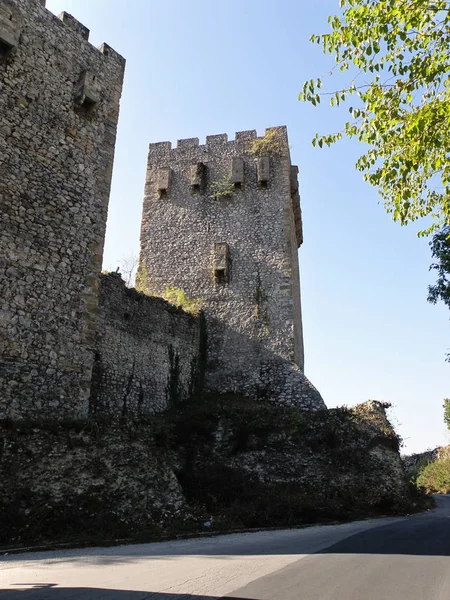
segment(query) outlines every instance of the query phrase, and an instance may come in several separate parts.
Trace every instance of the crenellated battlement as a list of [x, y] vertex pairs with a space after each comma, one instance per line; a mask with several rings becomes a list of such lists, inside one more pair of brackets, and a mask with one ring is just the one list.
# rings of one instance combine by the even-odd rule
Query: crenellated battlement
[[[3, 41], [9, 49], [19, 44], [19, 39], [26, 17], [31, 17], [34, 10], [37, 17], [42, 10], [55, 26], [65, 25], [65, 34], [71, 33], [74, 34], [74, 40], [88, 42], [90, 48], [105, 56], [118, 62], [124, 67], [125, 65], [125, 60], [118, 52], [111, 48], [108, 44], [104, 43], [97, 47], [89, 43], [90, 30], [73, 16], [65, 11], [62, 12], [57, 16], [47, 9], [45, 0], [2, 0], [0, 4], [0, 45]], [[67, 38], [66, 43], [70, 42]]]
[[[106, 57], [112, 58], [125, 66], [125, 60], [123, 56], [106, 43], [103, 43], [97, 47], [93, 45], [89, 42], [90, 30], [83, 24], [70, 14], [65, 11], [56, 16], [47, 9], [46, 12], [50, 14], [55, 20], [59, 20], [61, 22], [78, 37], [88, 42], [90, 47]], [[44, 7], [45, 9], [45, 2]]]
[[79, 35], [86, 40], [89, 40], [90, 30], [82, 24], [70, 14], [64, 11], [57, 16], [62, 22]]
[[249, 143], [258, 140], [263, 140], [275, 132], [281, 143], [286, 143], [286, 148], [288, 148], [287, 128], [283, 126], [266, 128], [263, 136], [258, 137], [256, 130], [236, 131], [234, 139], [229, 140], [226, 133], [206, 136], [205, 144], [200, 145], [199, 138], [193, 138], [179, 139], [176, 146], [172, 148], [172, 143], [168, 141], [153, 143], [149, 143], [149, 163], [154, 159], [159, 161], [165, 156], [177, 156], [184, 153], [190, 153], [194, 148], [197, 152], [222, 151], [235, 151], [244, 152], [249, 150]]

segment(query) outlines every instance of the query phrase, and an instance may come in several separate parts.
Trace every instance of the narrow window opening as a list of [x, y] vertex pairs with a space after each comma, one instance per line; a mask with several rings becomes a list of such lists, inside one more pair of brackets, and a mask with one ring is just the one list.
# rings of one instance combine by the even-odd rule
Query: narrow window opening
[[129, 314], [131, 313], [124, 313], [124, 318], [126, 321], [130, 320], [131, 315]]
[[215, 269], [215, 279], [216, 283], [221, 284], [223, 284], [227, 282], [226, 277], [226, 273], [225, 269]]
[[0, 39], [0, 56], [7, 56], [9, 53], [11, 49], [11, 47], [7, 44], [3, 42]]
[[76, 107], [75, 112], [80, 115], [83, 116], [88, 116], [92, 114], [93, 110], [97, 103], [94, 101], [86, 97], [81, 104]]
[[86, 97], [81, 106], [85, 107], [87, 109], [91, 109], [94, 105], [95, 107], [96, 102]]
[[213, 270], [214, 280], [216, 284], [227, 284], [230, 279], [230, 261], [229, 248], [227, 243], [224, 242], [214, 243], [214, 257]]
[[234, 189], [237, 190], [241, 190], [242, 188], [242, 182], [235, 182], [234, 185]]
[[167, 198], [168, 194], [167, 189], [159, 189], [158, 191], [159, 193], [159, 197], [162, 198]]
[[268, 187], [268, 181], [266, 180], [264, 180], [259, 182], [259, 187], [262, 189], [267, 189]]
[[201, 189], [200, 184], [194, 184], [191, 186], [193, 194], [194, 193], [199, 193]]

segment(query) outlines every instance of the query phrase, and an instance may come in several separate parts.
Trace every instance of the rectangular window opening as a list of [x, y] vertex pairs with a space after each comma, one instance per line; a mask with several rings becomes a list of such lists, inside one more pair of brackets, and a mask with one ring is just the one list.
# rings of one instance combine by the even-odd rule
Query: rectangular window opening
[[226, 273], [225, 269], [215, 269], [215, 279], [216, 283], [221, 284], [223, 284], [227, 282], [226, 277]]
[[201, 189], [201, 188], [200, 184], [194, 184], [191, 186], [193, 194], [194, 193], [199, 193]]
[[3, 57], [8, 55], [12, 47], [2, 41], [0, 39], [0, 57]]
[[81, 104], [78, 105], [75, 110], [76, 113], [81, 116], [88, 116], [92, 115], [94, 107], [98, 104], [94, 101], [86, 97]]
[[262, 189], [267, 189], [268, 187], [268, 182], [267, 180], [263, 180], [259, 182], [259, 187]]
[[168, 197], [168, 193], [167, 189], [159, 189], [158, 191], [160, 199], [161, 198], [166, 198]]
[[242, 182], [235, 182], [234, 185], [234, 189], [237, 190], [241, 190], [242, 188]]
[[86, 97], [81, 105], [87, 108], [92, 108], [96, 103], [95, 101], [87, 97]]

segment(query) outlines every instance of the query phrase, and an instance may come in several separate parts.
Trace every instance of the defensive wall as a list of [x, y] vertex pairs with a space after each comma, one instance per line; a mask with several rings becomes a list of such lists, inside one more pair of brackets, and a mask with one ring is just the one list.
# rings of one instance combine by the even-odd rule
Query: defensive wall
[[193, 316], [159, 298], [147, 296], [125, 286], [120, 274], [101, 275], [100, 313], [89, 407], [89, 415], [102, 418], [119, 416], [137, 418], [147, 417], [183, 402], [194, 396], [202, 385], [205, 364], [204, 333], [204, 320], [201, 315]]

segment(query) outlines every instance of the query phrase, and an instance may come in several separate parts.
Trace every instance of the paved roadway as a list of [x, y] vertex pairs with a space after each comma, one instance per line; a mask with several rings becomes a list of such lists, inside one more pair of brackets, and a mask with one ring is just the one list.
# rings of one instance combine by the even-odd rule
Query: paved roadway
[[450, 600], [450, 497], [438, 496], [438, 509], [423, 514], [404, 518], [374, 520], [335, 526], [312, 527], [306, 529], [243, 534], [141, 545], [0, 556], [0, 600], [7, 600], [213, 600], [224, 597], [233, 600]]

